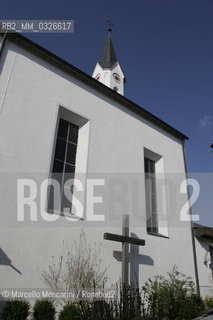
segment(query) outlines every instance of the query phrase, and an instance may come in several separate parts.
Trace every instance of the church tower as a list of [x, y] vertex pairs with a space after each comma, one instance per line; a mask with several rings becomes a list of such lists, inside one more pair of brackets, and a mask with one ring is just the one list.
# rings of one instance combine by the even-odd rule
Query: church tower
[[112, 29], [110, 27], [108, 30], [108, 37], [106, 43], [100, 62], [97, 62], [92, 77], [119, 93], [119, 94], [124, 95], [124, 88], [125, 78], [119, 63], [117, 60], [114, 49], [111, 37], [111, 33]]

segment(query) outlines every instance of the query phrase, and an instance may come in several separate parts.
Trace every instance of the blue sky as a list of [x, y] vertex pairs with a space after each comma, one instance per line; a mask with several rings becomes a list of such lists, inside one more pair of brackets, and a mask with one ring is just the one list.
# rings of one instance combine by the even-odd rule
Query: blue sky
[[120, 0], [97, 1], [67, 0], [54, 1], [46, 0], [29, 1], [23, 0], [16, 1], [1, 0], [0, 19], [75, 19], [75, 32], [71, 34], [24, 34], [28, 37], [71, 63], [85, 72], [91, 75], [97, 61], [101, 56], [107, 36], [107, 25], [106, 20], [111, 19], [114, 24], [112, 33], [112, 37], [117, 57], [126, 76], [125, 96], [143, 107], [185, 134], [190, 138], [186, 143], [187, 166], [189, 172], [212, 172], [213, 164], [213, 154], [209, 146], [213, 141], [213, 0], [136, 0], [132, 1]]

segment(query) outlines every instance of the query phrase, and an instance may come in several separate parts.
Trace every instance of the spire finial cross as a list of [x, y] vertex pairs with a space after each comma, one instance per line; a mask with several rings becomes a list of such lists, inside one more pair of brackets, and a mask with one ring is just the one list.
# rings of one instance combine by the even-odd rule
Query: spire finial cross
[[111, 26], [113, 26], [114, 25], [111, 20], [107, 20], [108, 25], [109, 23], [109, 27], [108, 31], [112, 31]]

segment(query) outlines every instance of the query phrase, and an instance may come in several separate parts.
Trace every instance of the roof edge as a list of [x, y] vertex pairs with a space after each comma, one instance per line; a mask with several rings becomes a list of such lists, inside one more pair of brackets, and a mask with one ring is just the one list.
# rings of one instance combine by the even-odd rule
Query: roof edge
[[211, 227], [195, 223], [193, 223], [193, 227], [195, 236], [199, 238], [208, 238], [213, 239], [213, 227]]
[[29, 39], [18, 33], [7, 33], [5, 37], [4, 46], [7, 39], [18, 43], [29, 49], [40, 56], [50, 62], [66, 71], [79, 80], [93, 88], [104, 94], [113, 100], [120, 103], [131, 111], [139, 115], [143, 118], [147, 120], [168, 133], [182, 141], [190, 139], [185, 135], [179, 131], [145, 109], [132, 101], [96, 80], [89, 75], [79, 69], [63, 59], [41, 46]]

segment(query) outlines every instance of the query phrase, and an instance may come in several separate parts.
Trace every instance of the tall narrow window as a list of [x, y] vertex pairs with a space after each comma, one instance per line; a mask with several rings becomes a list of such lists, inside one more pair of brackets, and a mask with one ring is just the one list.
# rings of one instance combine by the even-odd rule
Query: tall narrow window
[[[67, 199], [65, 195], [66, 191], [66, 187], [68, 189], [70, 188], [65, 184], [68, 179], [73, 179], [75, 171], [76, 163], [76, 157], [78, 138], [79, 127], [76, 125], [63, 119], [60, 119], [58, 128], [56, 145], [53, 165], [52, 174], [53, 179], [57, 179], [61, 187], [61, 193], [59, 210], [62, 212], [64, 211], [64, 208], [68, 208], [71, 213], [71, 201]], [[53, 198], [50, 191], [48, 207], [49, 211], [54, 211], [52, 205], [53, 207]], [[69, 191], [71, 196], [72, 190], [71, 186]]]
[[213, 246], [211, 246], [209, 247], [210, 255], [210, 267], [212, 271], [212, 276], [213, 274]]
[[145, 182], [146, 202], [147, 223], [147, 231], [149, 232], [158, 233], [157, 209], [157, 201], [156, 182], [155, 163], [156, 162], [146, 157], [144, 158], [145, 170]]

